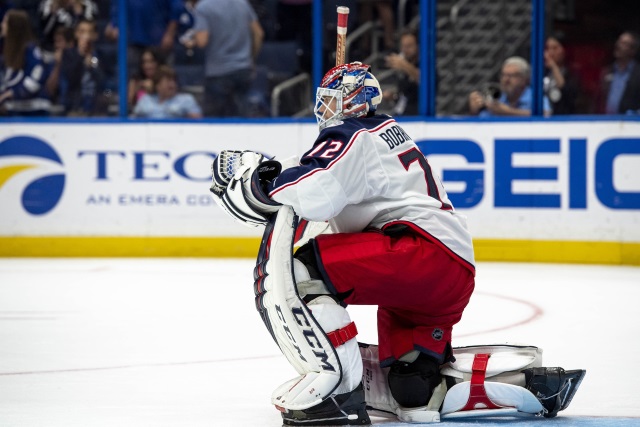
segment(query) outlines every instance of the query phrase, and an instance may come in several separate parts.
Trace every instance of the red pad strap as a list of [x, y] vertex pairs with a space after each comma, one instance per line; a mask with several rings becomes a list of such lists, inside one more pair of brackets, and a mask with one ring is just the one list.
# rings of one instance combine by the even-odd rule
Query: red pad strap
[[304, 219], [300, 219], [296, 229], [294, 238], [294, 242], [298, 242], [302, 237], [309, 223], [309, 221]]
[[358, 332], [355, 323], [351, 321], [351, 323], [340, 329], [327, 333], [327, 336], [334, 347], [336, 348], [350, 340], [356, 337]]
[[499, 409], [503, 407], [492, 402], [488, 396], [487, 396], [484, 384], [488, 362], [491, 355], [489, 354], [476, 354], [472, 366], [472, 373], [469, 398], [465, 406], [459, 411], [465, 411], [481, 409]]

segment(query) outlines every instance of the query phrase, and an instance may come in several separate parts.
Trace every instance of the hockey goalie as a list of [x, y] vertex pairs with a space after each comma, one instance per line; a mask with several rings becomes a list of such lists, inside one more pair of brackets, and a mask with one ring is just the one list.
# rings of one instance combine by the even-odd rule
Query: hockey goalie
[[[441, 418], [506, 414], [526, 414], [553, 417], [568, 406], [586, 372], [542, 366], [542, 350], [534, 346], [493, 345], [452, 348], [452, 328], [459, 321], [474, 289], [475, 266], [472, 242], [464, 217], [456, 212], [441, 183], [410, 136], [392, 117], [375, 113], [382, 98], [380, 86], [367, 65], [355, 62], [335, 67], [325, 75], [317, 92], [315, 112], [321, 132], [309, 150], [295, 163], [267, 159], [255, 152], [224, 151], [214, 160], [212, 192], [217, 203], [234, 219], [251, 226], [266, 226], [254, 273], [255, 305], [267, 329], [298, 375], [275, 389], [271, 401], [282, 414], [284, 425], [370, 425], [369, 411], [396, 417], [403, 422], [438, 422]], [[378, 345], [358, 344], [356, 323], [352, 322], [346, 309], [349, 304], [377, 306]]]

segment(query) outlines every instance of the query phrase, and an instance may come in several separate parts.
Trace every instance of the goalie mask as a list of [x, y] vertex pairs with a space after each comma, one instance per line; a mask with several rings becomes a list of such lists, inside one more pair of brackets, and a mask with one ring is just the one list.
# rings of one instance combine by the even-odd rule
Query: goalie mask
[[334, 67], [324, 76], [316, 93], [316, 105], [314, 111], [320, 130], [330, 125], [346, 118], [366, 116], [375, 112], [382, 99], [382, 93], [379, 83], [370, 71], [370, 66], [359, 62], [354, 62]]

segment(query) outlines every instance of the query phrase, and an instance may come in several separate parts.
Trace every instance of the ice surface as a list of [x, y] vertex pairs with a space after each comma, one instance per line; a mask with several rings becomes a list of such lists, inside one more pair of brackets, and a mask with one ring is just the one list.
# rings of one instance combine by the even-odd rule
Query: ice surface
[[[272, 389], [297, 375], [280, 354], [255, 310], [252, 283], [253, 260], [201, 259], [0, 259], [0, 427], [173, 427], [228, 426], [257, 427], [281, 425], [279, 413], [269, 404]], [[554, 419], [484, 420], [481, 425], [554, 426], [640, 426], [640, 398], [636, 388], [640, 381], [640, 267], [479, 263], [476, 291], [460, 324], [454, 329], [454, 346], [510, 342], [536, 345], [544, 349], [543, 365], [587, 369], [587, 375], [569, 408]], [[360, 342], [376, 342], [375, 308], [351, 306], [349, 310], [358, 325]], [[446, 421], [440, 426], [477, 426], [473, 421]], [[377, 418], [374, 423], [390, 427], [404, 424]]]

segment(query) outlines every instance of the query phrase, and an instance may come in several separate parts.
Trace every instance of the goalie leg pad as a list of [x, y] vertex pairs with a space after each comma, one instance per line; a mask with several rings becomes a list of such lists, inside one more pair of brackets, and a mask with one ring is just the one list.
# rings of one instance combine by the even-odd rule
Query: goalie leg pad
[[357, 333], [355, 326], [345, 308], [337, 304], [333, 298], [329, 296], [319, 296], [307, 304], [309, 308], [318, 323], [327, 334], [335, 348], [342, 367], [343, 378], [334, 393], [340, 394], [354, 390], [360, 383], [362, 379], [363, 366], [357, 342], [354, 338]]
[[[370, 424], [362, 381], [362, 362], [355, 337], [357, 332], [345, 309], [336, 303], [332, 296], [324, 295], [315, 298], [309, 302], [308, 306], [319, 325], [326, 331], [331, 331], [326, 334], [334, 347], [341, 365], [343, 376], [338, 386], [330, 396], [319, 403], [310, 407], [302, 409], [285, 409], [284, 405], [278, 405], [283, 399], [292, 398], [292, 392], [299, 390], [310, 390], [309, 386], [301, 387], [291, 382], [287, 383], [276, 391], [274, 397], [282, 392], [282, 397], [275, 400], [276, 406], [281, 406], [283, 421], [284, 425], [366, 425]], [[325, 379], [321, 377], [310, 383], [315, 386]], [[316, 373], [310, 373], [300, 377], [305, 380]]]
[[485, 382], [484, 387], [488, 400], [498, 408], [488, 409], [488, 406], [474, 406], [474, 408], [469, 410], [465, 410], [473, 393], [471, 382], [467, 381], [454, 385], [447, 393], [441, 411], [443, 418], [447, 418], [485, 416], [497, 416], [511, 414], [515, 414], [519, 412], [535, 415], [543, 412], [543, 407], [533, 394], [524, 388], [517, 386], [495, 382]]
[[[354, 390], [359, 384], [362, 373], [362, 366], [354, 337], [356, 332], [345, 309], [337, 304], [331, 296], [320, 296], [306, 305], [298, 294], [295, 282], [292, 252], [297, 219], [289, 206], [282, 206], [266, 229], [255, 272], [257, 307], [275, 341], [300, 376], [280, 386], [272, 395], [272, 402], [285, 413], [296, 410], [304, 410], [314, 407], [330, 397]], [[330, 337], [336, 335], [335, 345]]]
[[342, 367], [343, 377], [341, 382], [335, 393], [344, 393], [354, 390], [362, 380], [362, 360], [355, 337], [357, 330], [346, 309], [340, 305], [332, 295], [322, 280], [312, 277], [306, 266], [299, 259], [293, 258], [293, 264], [297, 291], [300, 298], [306, 302], [315, 319], [324, 331], [336, 350]]
[[441, 412], [444, 418], [459, 417], [492, 416], [514, 415], [518, 413], [538, 414], [543, 412], [543, 406], [530, 391], [523, 387], [524, 383], [514, 385], [501, 382], [504, 378], [510, 379], [524, 377], [521, 370], [542, 365], [542, 350], [533, 346], [490, 345], [454, 348], [455, 362], [451, 362], [442, 368], [441, 372], [459, 383], [453, 386], [447, 393]]

